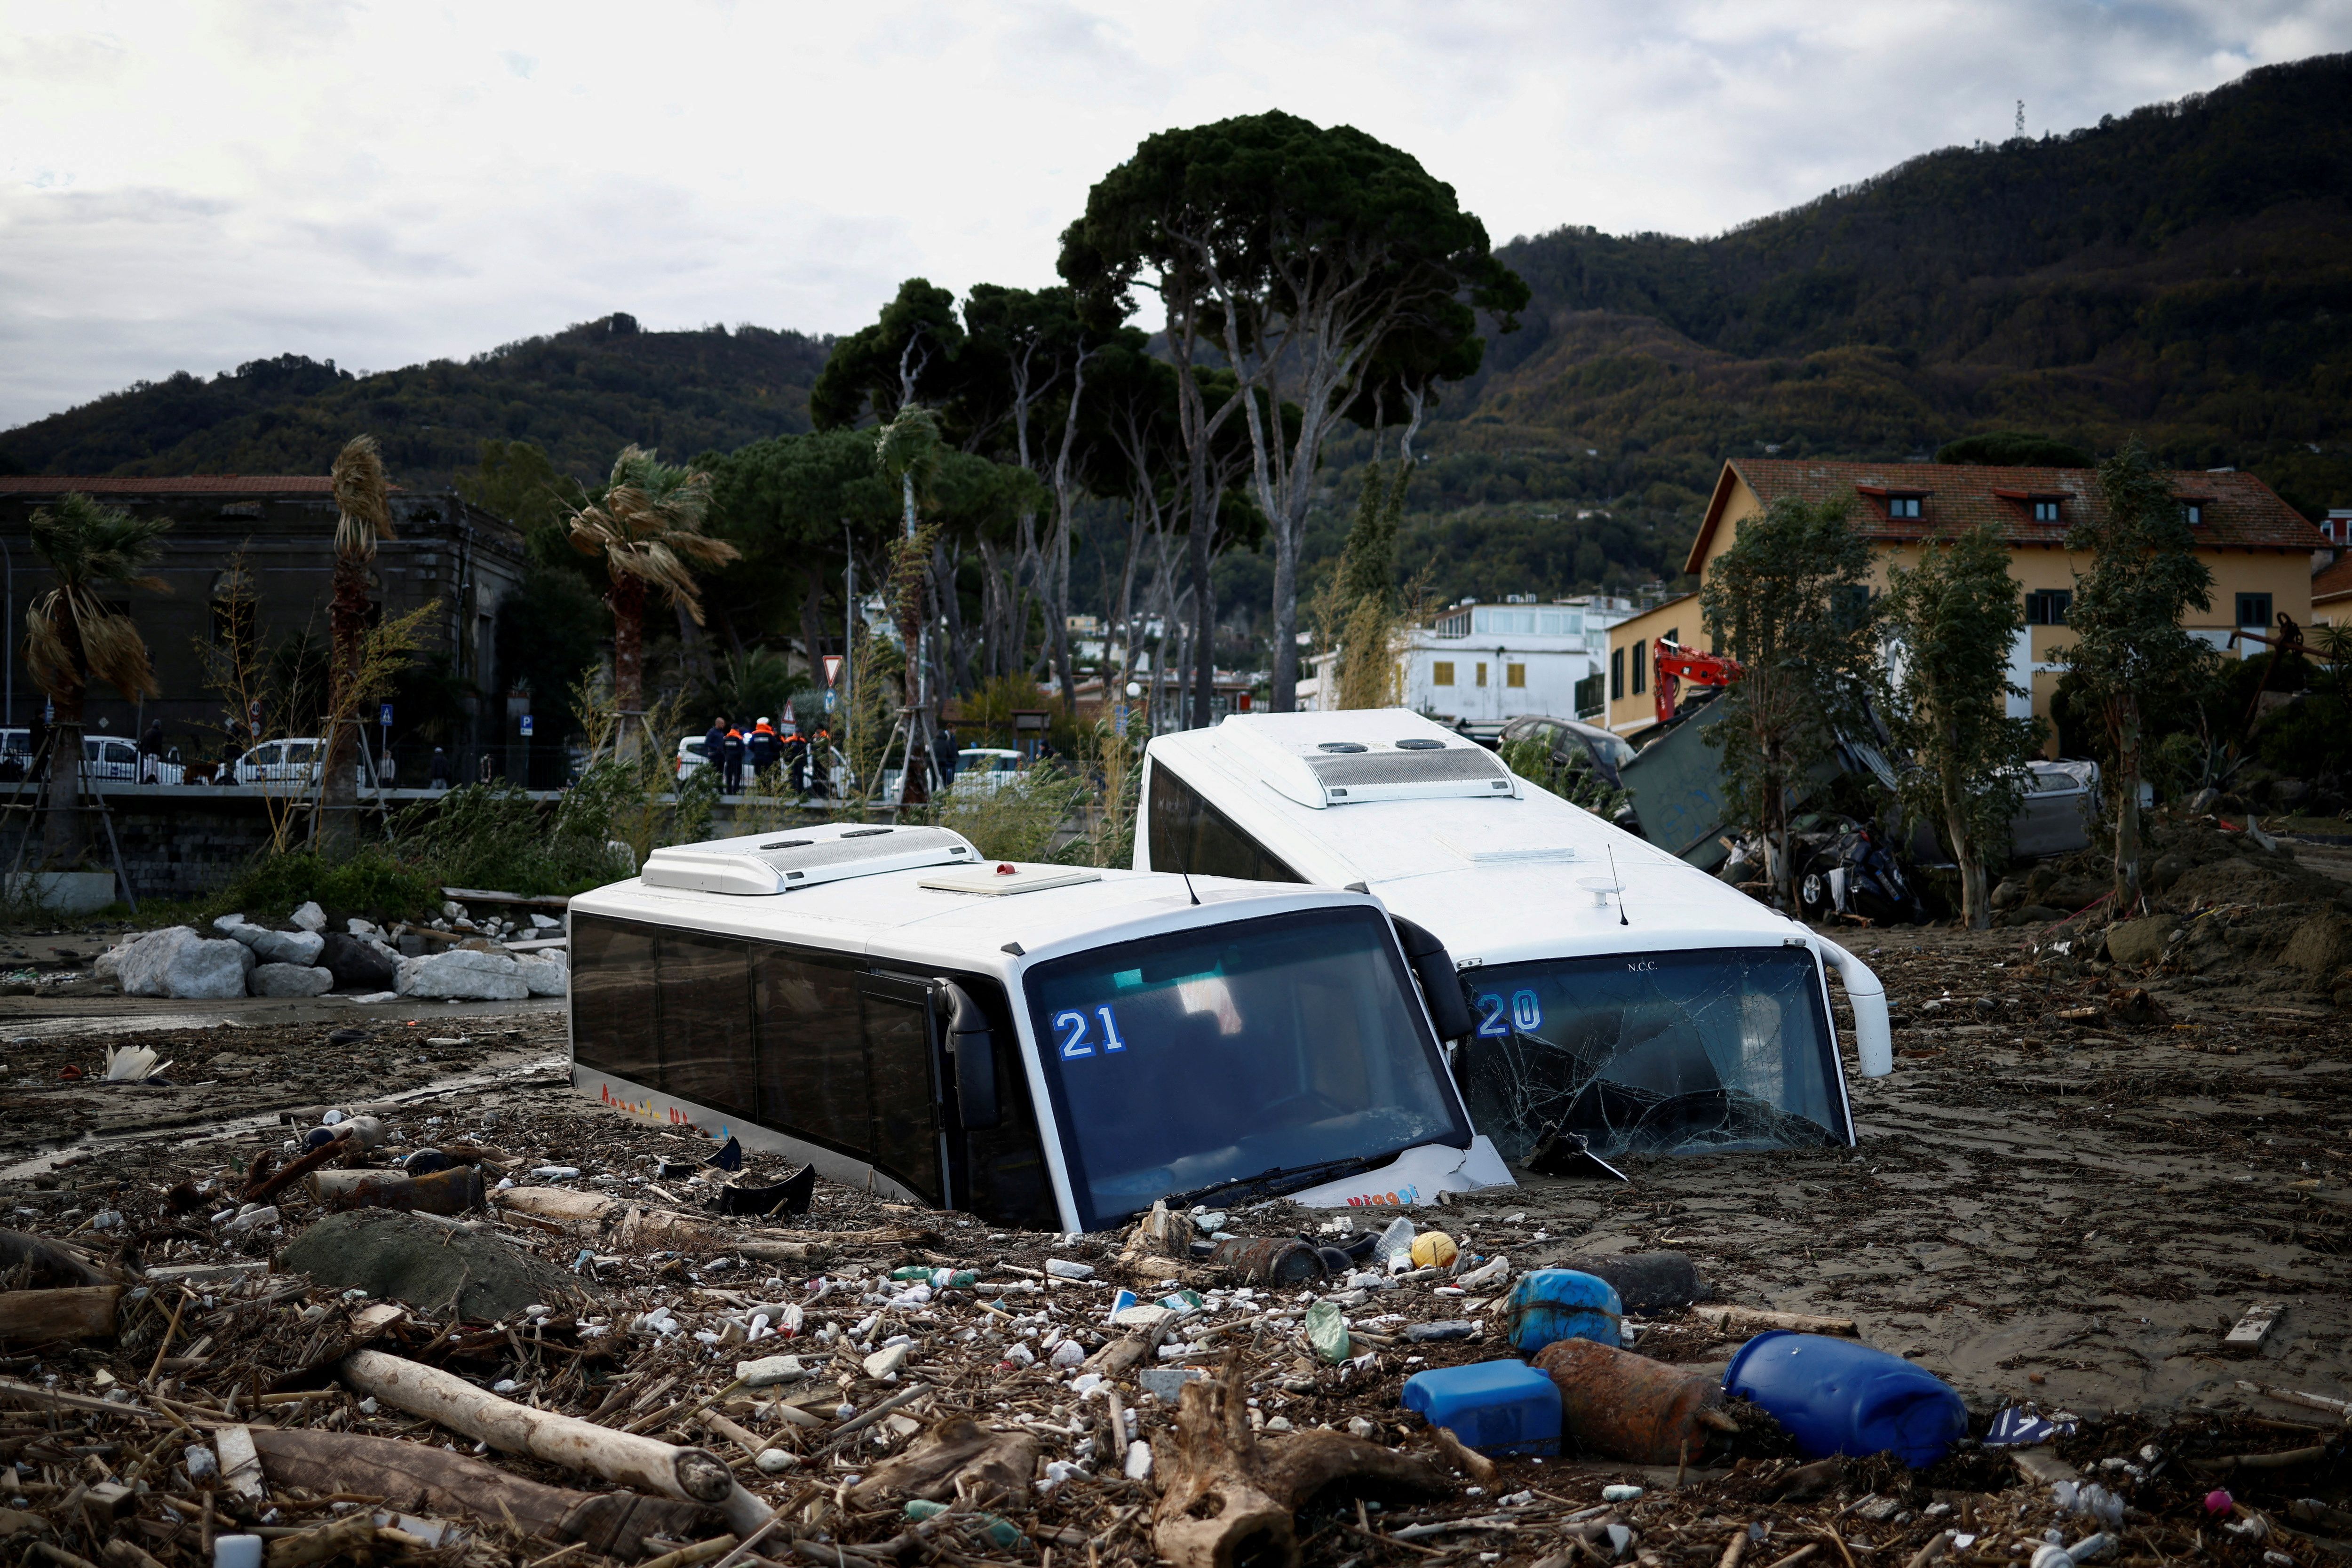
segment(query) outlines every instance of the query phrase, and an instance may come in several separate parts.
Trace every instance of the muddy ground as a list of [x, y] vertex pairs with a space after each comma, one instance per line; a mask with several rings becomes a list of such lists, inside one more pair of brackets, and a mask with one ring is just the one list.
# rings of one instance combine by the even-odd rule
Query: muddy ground
[[[2128, 972], [2055, 952], [2065, 932], [1840, 930], [1887, 983], [1899, 1058], [1894, 1076], [1853, 1083], [1858, 1148], [1632, 1163], [1626, 1185], [1533, 1179], [1417, 1216], [1517, 1271], [1572, 1254], [1673, 1247], [1695, 1258], [1722, 1301], [1855, 1320], [1864, 1342], [1905, 1355], [1958, 1387], [1976, 1420], [2021, 1399], [2086, 1419], [2058, 1452], [2087, 1468], [2154, 1445], [2167, 1458], [2134, 1486], [2116, 1466], [2099, 1473], [2132, 1496], [2126, 1560], [2326, 1561], [2345, 1524], [2285, 1522], [2296, 1497], [2347, 1507], [2344, 1424], [2248, 1385], [2352, 1396], [2352, 1013], [2293, 973], [2256, 963]], [[401, 1149], [463, 1138], [493, 1146], [516, 1181], [549, 1163], [581, 1167], [567, 1187], [692, 1210], [701, 1187], [653, 1165], [709, 1152], [699, 1135], [646, 1125], [573, 1097], [565, 1085], [561, 1005], [134, 1004], [65, 984], [0, 999], [0, 1194], [16, 1226], [152, 1266], [272, 1256], [313, 1214], [291, 1198], [282, 1230], [226, 1244], [163, 1199], [183, 1179], [234, 1185], [255, 1159], [331, 1108], [378, 1110]], [[759, 1299], [809, 1298], [821, 1277], [871, 1293], [882, 1270], [909, 1261], [979, 1268], [992, 1289], [1034, 1279], [1049, 1257], [1090, 1261], [1099, 1279], [989, 1308], [955, 1292], [931, 1307], [843, 1306], [836, 1331], [871, 1311], [865, 1344], [903, 1327], [934, 1394], [916, 1413], [1022, 1425], [1084, 1474], [1005, 1511], [1028, 1531], [1016, 1548], [910, 1546], [896, 1509], [852, 1503], [844, 1479], [923, 1441], [919, 1420], [829, 1457], [758, 1400], [721, 1400], [759, 1438], [808, 1448], [810, 1468], [771, 1481], [733, 1454], [746, 1484], [797, 1510], [800, 1559], [847, 1564], [824, 1541], [896, 1560], [1149, 1560], [1151, 1489], [1094, 1458], [1088, 1404], [1047, 1368], [997, 1361], [1009, 1339], [1080, 1335], [1093, 1354], [1117, 1240], [1008, 1234], [823, 1185], [809, 1217], [745, 1235], [893, 1233], [898, 1241], [819, 1252], [805, 1265], [741, 1262], [718, 1248], [634, 1248], [578, 1228], [506, 1221], [496, 1233], [562, 1267], [580, 1263], [611, 1299], [604, 1363], [552, 1361], [466, 1330], [478, 1359], [450, 1367], [578, 1414], [670, 1374], [719, 1398], [735, 1339], [723, 1315]], [[1562, 1527], [1616, 1480], [1650, 1489], [1608, 1515], [1633, 1528], [1626, 1556], [1697, 1568], [1745, 1531], [1761, 1568], [1811, 1542], [1862, 1568], [1905, 1564], [1952, 1526], [1960, 1555], [2021, 1562], [2047, 1528], [2084, 1535], [2003, 1458], [1971, 1449], [1921, 1477], [1860, 1463], [1820, 1491], [1790, 1490], [1787, 1441], [1753, 1430], [1687, 1473], [1576, 1458], [1506, 1460], [1491, 1483], [1360, 1512], [1350, 1500], [1301, 1510], [1306, 1561], [1318, 1568], [1382, 1568], [1430, 1556], [1564, 1565]], [[1257, 1418], [1307, 1427], [1367, 1419], [1377, 1440], [1427, 1456], [1428, 1434], [1396, 1406], [1402, 1380], [1419, 1367], [1494, 1358], [1495, 1339], [1407, 1345], [1401, 1328], [1474, 1309], [1425, 1285], [1377, 1295], [1352, 1320], [1385, 1349], [1352, 1376], [1303, 1358], [1291, 1316], [1244, 1321]], [[92, 1349], [7, 1359], [0, 1375], [93, 1389], [95, 1377], [216, 1410], [251, 1367], [192, 1367], [158, 1385], [145, 1341], [136, 1356]], [[1641, 1325], [1635, 1348], [1670, 1361], [1718, 1367], [1740, 1343], [1680, 1313]], [[98, 1084], [108, 1045], [146, 1045], [176, 1062], [173, 1088]], [[416, 1422], [342, 1404], [280, 1406], [275, 1418], [415, 1435]], [[2200, 1502], [2219, 1476], [2263, 1513], [2265, 1534], [2222, 1532]], [[2263, 1301], [2285, 1306], [2267, 1344], [2250, 1358], [2222, 1352], [2229, 1326]], [[661, 1302], [715, 1338], [707, 1353], [682, 1334], [621, 1333], [632, 1313]], [[1313, 1229], [1330, 1216], [1275, 1204], [1227, 1222], [1255, 1235]], [[837, 1348], [839, 1401], [861, 1411], [889, 1392]], [[648, 1415], [656, 1435], [717, 1443], [681, 1402]], [[475, 1542], [471, 1562], [538, 1562], [550, 1543]], [[164, 1513], [145, 1548], [167, 1563], [197, 1560]], [[2316, 1450], [2277, 1469], [2214, 1470], [2220, 1456]], [[1130, 1393], [1144, 1439], [1167, 1436], [1167, 1412]], [[545, 1466], [501, 1459], [519, 1473], [579, 1485]], [[405, 1343], [418, 1356], [451, 1337], [434, 1329]], [[1265, 1306], [1219, 1296], [1213, 1319]]]

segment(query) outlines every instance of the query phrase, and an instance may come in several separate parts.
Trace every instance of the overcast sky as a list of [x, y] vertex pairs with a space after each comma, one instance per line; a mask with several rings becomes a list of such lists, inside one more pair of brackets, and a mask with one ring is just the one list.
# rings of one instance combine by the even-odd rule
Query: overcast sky
[[2252, 67], [2352, 47], [2352, 0], [1495, 0], [1142, 4], [502, 4], [0, 0], [0, 429], [143, 379], [293, 352], [364, 370], [469, 353], [621, 310], [656, 329], [743, 322], [835, 332], [863, 325], [906, 276], [1035, 286], [1052, 281], [1056, 237], [1095, 180], [1154, 130], [1272, 108], [1360, 128], [1413, 153], [1502, 239], [1570, 224], [1703, 235], [1794, 204], [1927, 149], [2010, 135], [2020, 98], [2033, 135], [2223, 83]]

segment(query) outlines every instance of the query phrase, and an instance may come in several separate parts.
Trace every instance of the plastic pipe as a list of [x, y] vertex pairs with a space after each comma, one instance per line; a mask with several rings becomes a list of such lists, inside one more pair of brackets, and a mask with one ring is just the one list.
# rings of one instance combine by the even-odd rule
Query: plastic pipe
[[1893, 1071], [1894, 1060], [1888, 1011], [1884, 984], [1870, 968], [1848, 950], [1831, 940], [1816, 935], [1812, 939], [1821, 958], [1837, 972], [1853, 1008], [1857, 1052], [1861, 1074], [1867, 1079], [1885, 1076]]

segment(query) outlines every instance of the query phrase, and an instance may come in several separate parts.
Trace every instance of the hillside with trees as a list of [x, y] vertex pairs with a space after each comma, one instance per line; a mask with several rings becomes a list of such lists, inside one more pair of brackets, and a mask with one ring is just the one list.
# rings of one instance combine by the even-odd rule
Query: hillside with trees
[[2252, 468], [2306, 511], [2352, 500], [2352, 131], [2340, 108], [2352, 89], [2352, 57], [2330, 56], [2259, 70], [2212, 92], [2146, 108], [2068, 134], [1937, 151], [1800, 207], [1703, 240], [1566, 227], [1499, 250], [1535, 293], [1518, 332], [1496, 337], [1478, 377], [1453, 395], [1431, 434], [1415, 504], [1432, 513], [1585, 498], [1693, 509], [1726, 457], [1740, 454], [1905, 458], [1979, 430], [2032, 429], [2104, 453], [2137, 434], [2167, 466]]
[[807, 392], [831, 352], [832, 339], [751, 327], [652, 333], [618, 313], [551, 335], [522, 340], [460, 362], [443, 360], [362, 376], [297, 355], [251, 362], [207, 380], [183, 371], [0, 434], [0, 472], [77, 474], [323, 473], [354, 431], [374, 432], [394, 480], [411, 489], [445, 487], [480, 458], [484, 441], [526, 442], [545, 453], [558, 472], [585, 482], [602, 477], [620, 449], [633, 443], [683, 454], [808, 430]]

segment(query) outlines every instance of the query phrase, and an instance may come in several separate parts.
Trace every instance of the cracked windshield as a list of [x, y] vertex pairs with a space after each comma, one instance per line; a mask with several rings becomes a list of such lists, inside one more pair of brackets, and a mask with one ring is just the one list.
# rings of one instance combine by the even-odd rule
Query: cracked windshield
[[1486, 967], [1464, 973], [1477, 1025], [1459, 1060], [1459, 1079], [1475, 1123], [1513, 1163], [1525, 1163], [1554, 1132], [1580, 1133], [1599, 1155], [1708, 1152], [1843, 1142], [1847, 1122], [1814, 958], [1803, 949], [1759, 948], [1556, 960]]
[[1366, 910], [1284, 916], [1092, 952], [1041, 965], [1027, 981], [1034, 1027], [1069, 1160], [1074, 1194], [1090, 1229], [1144, 1208], [1163, 1195], [1335, 1161], [1369, 1164], [1419, 1143], [1468, 1144], [1413, 992], [1377, 912]]

